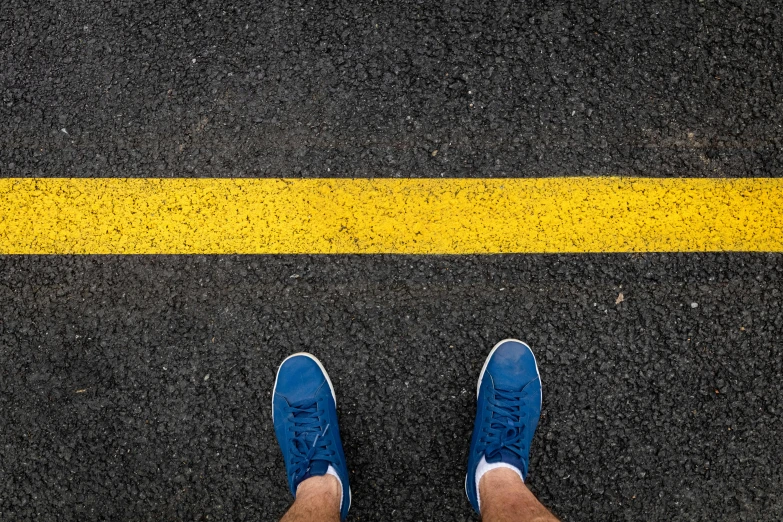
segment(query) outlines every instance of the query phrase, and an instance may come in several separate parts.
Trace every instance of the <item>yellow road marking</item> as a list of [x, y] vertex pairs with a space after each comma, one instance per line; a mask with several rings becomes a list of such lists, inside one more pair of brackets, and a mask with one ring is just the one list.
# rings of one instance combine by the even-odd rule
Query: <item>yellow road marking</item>
[[783, 251], [783, 179], [759, 178], [731, 179], [660, 179], [654, 178], [580, 177], [528, 179], [45, 179], [20, 178], [0, 179], [0, 254], [74, 254], [379, 253], [424, 254], [709, 251]]

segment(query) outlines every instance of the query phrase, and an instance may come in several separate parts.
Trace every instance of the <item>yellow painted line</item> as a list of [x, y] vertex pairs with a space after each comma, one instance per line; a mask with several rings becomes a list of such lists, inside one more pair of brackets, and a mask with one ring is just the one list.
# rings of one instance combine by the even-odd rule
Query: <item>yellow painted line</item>
[[580, 177], [531, 179], [47, 179], [16, 178], [0, 179], [0, 254], [69, 254], [384, 253], [423, 254], [708, 251], [783, 251], [783, 179], [759, 178], [731, 179], [658, 179], [652, 178]]

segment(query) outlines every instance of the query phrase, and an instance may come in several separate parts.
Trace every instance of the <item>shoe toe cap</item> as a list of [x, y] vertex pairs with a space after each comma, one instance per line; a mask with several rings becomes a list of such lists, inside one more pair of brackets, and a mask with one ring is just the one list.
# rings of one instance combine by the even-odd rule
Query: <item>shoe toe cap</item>
[[538, 378], [538, 372], [535, 358], [530, 348], [524, 343], [514, 340], [508, 340], [500, 344], [494, 352], [487, 366], [487, 372], [491, 375], [494, 386], [506, 389], [520, 389]]
[[297, 354], [285, 360], [279, 368], [275, 390], [275, 395], [282, 396], [290, 403], [315, 397], [326, 381], [326, 376], [317, 361], [309, 355]]

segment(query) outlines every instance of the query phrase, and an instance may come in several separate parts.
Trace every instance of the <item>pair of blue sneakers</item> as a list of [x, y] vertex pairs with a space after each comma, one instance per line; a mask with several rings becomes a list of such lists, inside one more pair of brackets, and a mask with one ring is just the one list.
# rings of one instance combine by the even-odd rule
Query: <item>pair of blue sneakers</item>
[[[539, 419], [541, 407], [541, 383], [534, 355], [528, 346], [520, 341], [509, 339], [496, 344], [484, 363], [477, 385], [477, 410], [470, 449], [465, 487], [468, 498], [475, 510], [480, 513], [477, 477], [495, 467], [508, 467], [518, 472], [523, 480], [527, 476], [530, 445]], [[279, 368], [273, 392], [273, 420], [276, 436], [284, 456], [290, 492], [296, 497], [297, 486], [305, 479], [329, 473], [337, 477], [342, 486], [341, 519], [346, 520], [351, 500], [347, 466], [338, 428], [335, 393], [327, 373], [318, 359], [308, 353], [299, 353], [286, 358]]]

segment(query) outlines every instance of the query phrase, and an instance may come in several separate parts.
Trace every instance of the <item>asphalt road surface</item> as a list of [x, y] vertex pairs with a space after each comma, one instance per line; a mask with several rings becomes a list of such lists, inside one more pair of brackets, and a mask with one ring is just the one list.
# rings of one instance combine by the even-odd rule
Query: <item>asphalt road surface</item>
[[778, 176], [783, 168], [781, 113], [783, 109], [783, 10], [779, 0], [638, 2], [606, 1], [295, 2], [147, 0], [98, 2], [79, 0], [71, 2], [4, 0], [0, 13], [1, 171], [12, 176], [122, 176], [135, 177], [200, 176], [317, 176], [482, 177], [611, 174], [654, 176]]
[[[563, 520], [783, 520], [783, 254], [704, 254], [450, 256], [0, 256], [0, 520], [275, 520], [291, 501], [269, 414], [275, 367], [289, 353], [306, 349], [321, 358], [334, 381], [353, 490], [352, 520], [476, 520], [462, 490], [478, 373], [492, 344], [510, 335], [528, 341], [538, 356], [544, 391], [543, 414], [532, 449], [529, 487]], [[780, 176], [783, 171], [783, 82], [783, 23], [780, 2], [411, 2], [365, 3], [341, 2], [6, 2], [0, 8], [0, 171], [2, 177], [521, 177], [603, 175], [718, 177]]]

